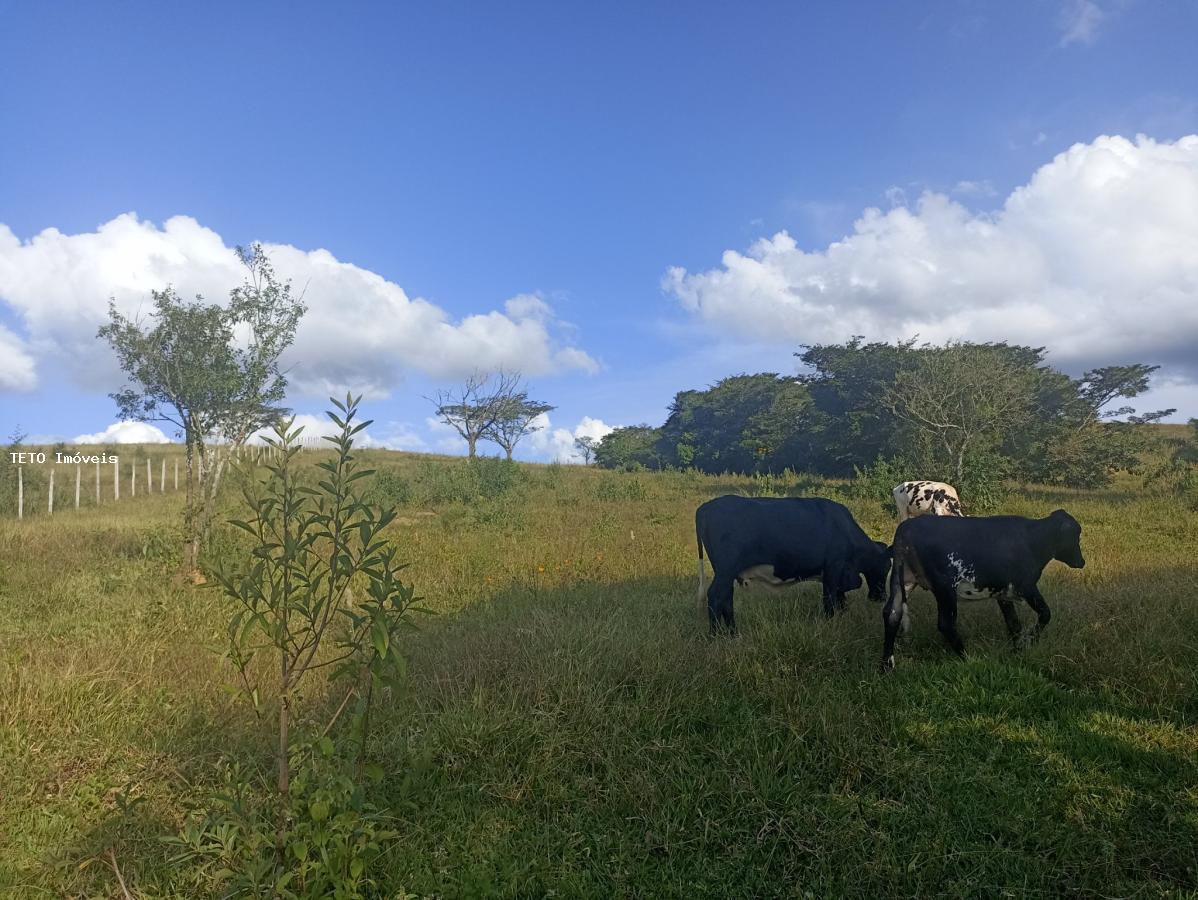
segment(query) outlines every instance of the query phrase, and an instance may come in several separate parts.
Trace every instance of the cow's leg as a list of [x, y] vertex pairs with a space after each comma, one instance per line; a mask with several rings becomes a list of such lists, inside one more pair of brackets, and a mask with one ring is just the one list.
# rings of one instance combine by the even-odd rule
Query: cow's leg
[[884, 627], [884, 639], [881, 668], [884, 673], [894, 669], [894, 647], [900, 627], [905, 620], [906, 601], [902, 567], [897, 565], [891, 571], [889, 595], [882, 612]]
[[1025, 646], [1036, 641], [1041, 631], [1047, 626], [1051, 618], [1051, 612], [1043, 596], [1034, 584], [1027, 588], [1020, 589], [1019, 593], [1033, 609], [1037, 613], [1038, 621], [1021, 637], [1021, 641]]
[[955, 590], [951, 588], [939, 588], [934, 591], [938, 607], [938, 629], [953, 650], [961, 657], [965, 658], [965, 647], [956, 627], [957, 615], [957, 601]]
[[1018, 647], [1022, 631], [1022, 624], [1019, 618], [1013, 601], [1009, 594], [1004, 593], [998, 596], [997, 601], [1011, 639]]
[[730, 633], [735, 633], [735, 625], [733, 609], [733, 578], [716, 575], [708, 588], [708, 608], [711, 633], [716, 634], [722, 629], [726, 629]]
[[[843, 599], [843, 593], [839, 590], [842, 582], [839, 567], [825, 565], [822, 577], [823, 599], [823, 609], [826, 617], [831, 618], [835, 615], [837, 603], [837, 594]], [[840, 606], [843, 608], [843, 601]]]
[[841, 590], [836, 593], [836, 604], [837, 610], [843, 612], [847, 606], [846, 591]]

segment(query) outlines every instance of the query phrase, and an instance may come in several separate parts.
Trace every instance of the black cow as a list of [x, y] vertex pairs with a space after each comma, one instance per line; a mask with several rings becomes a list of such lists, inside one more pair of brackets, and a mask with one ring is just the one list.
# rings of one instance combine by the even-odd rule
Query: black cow
[[[932, 592], [937, 601], [939, 630], [958, 655], [964, 656], [964, 646], [956, 627], [958, 600], [996, 599], [1015, 646], [1032, 642], [1049, 622], [1051, 613], [1036, 584], [1049, 561], [1056, 559], [1075, 569], [1086, 565], [1080, 546], [1081, 525], [1064, 510], [1057, 510], [1041, 520], [1009, 515], [977, 518], [924, 516], [903, 521], [895, 532], [889, 597], [883, 612], [885, 634], [882, 658], [883, 671], [894, 669], [893, 649], [898, 629], [907, 626], [907, 591], [917, 585]], [[1013, 600], [1022, 597], [1038, 614], [1038, 623], [1024, 635]]]
[[862, 573], [868, 583], [870, 598], [881, 602], [890, 561], [887, 545], [870, 540], [844, 505], [823, 498], [747, 498], [728, 494], [700, 505], [695, 515], [698, 550], [699, 593], [702, 598], [704, 581], [704, 549], [712, 565], [713, 579], [707, 591], [708, 611], [713, 633], [721, 625], [734, 632], [733, 593], [735, 581], [743, 586], [750, 580], [761, 580], [773, 586], [789, 585], [822, 576], [824, 612], [829, 616], [845, 605], [845, 592], [860, 587]]

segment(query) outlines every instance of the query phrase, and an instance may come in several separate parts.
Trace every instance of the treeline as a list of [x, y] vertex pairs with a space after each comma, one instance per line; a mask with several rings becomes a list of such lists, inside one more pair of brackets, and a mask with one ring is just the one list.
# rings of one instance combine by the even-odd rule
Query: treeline
[[766, 373], [728, 377], [707, 389], [678, 392], [663, 426], [640, 425], [615, 429], [596, 448], [596, 463], [607, 468], [694, 468], [704, 472], [775, 473], [789, 469], [840, 478], [875, 467], [963, 484], [1009, 478], [1082, 487], [1103, 486], [1115, 471], [1134, 468], [1147, 438], [1142, 425], [1172, 413], [1172, 409], [1140, 414], [1118, 402], [1146, 392], [1155, 366], [1143, 364], [1100, 367], [1074, 379], [1046, 363], [1044, 349], [1000, 343], [955, 342], [939, 346], [908, 341], [892, 344], [854, 339], [846, 343], [809, 346], [797, 355], [806, 373], [795, 377]]

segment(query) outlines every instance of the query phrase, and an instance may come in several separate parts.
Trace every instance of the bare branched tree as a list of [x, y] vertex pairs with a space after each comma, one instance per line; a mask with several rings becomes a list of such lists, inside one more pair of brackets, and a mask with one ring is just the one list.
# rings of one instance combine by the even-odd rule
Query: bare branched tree
[[899, 373], [884, 400], [895, 414], [929, 436], [942, 447], [957, 479], [962, 479], [968, 452], [996, 442], [1007, 432], [1020, 428], [1033, 409], [1036, 399], [1036, 370], [1020, 363], [1005, 345], [952, 343], [940, 348], [928, 348], [912, 369]]
[[435, 405], [437, 418], [454, 429], [467, 442], [469, 458], [476, 458], [478, 441], [488, 437], [498, 422], [510, 409], [514, 398], [520, 395], [522, 377], [519, 372], [509, 373], [502, 370], [495, 372], [482, 372], [477, 370], [460, 385], [453, 388], [439, 391], [435, 396], [426, 398]]
[[485, 433], [484, 437], [504, 449], [507, 459], [512, 459], [515, 447], [524, 437], [542, 429], [542, 425], [536, 423], [538, 417], [555, 409], [553, 405], [529, 399], [526, 390], [511, 395], [503, 405], [494, 423]]

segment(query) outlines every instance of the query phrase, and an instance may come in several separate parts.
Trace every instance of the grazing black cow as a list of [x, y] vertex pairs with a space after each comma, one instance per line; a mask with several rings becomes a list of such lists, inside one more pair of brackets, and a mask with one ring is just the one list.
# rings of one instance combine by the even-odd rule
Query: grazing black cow
[[[957, 654], [964, 656], [964, 646], [956, 628], [958, 600], [996, 599], [1014, 644], [1030, 643], [1049, 622], [1051, 613], [1036, 584], [1049, 561], [1056, 559], [1075, 569], [1086, 565], [1080, 546], [1081, 525], [1064, 510], [1057, 510], [1041, 520], [1012, 516], [977, 517], [923, 516], [901, 522], [895, 534], [889, 597], [883, 612], [885, 634], [881, 666], [885, 672], [894, 668], [893, 648], [899, 628], [907, 625], [907, 591], [917, 585], [932, 592], [937, 601], [939, 630]], [[1023, 598], [1038, 614], [1038, 623], [1024, 635], [1014, 604], [1014, 598]]]
[[744, 585], [750, 580], [758, 580], [774, 586], [787, 586], [806, 579], [822, 578], [824, 612], [829, 616], [845, 606], [845, 592], [861, 587], [861, 574], [865, 575], [871, 599], [882, 601], [889, 561], [887, 545], [870, 540], [844, 505], [823, 498], [749, 498], [727, 494], [700, 505], [695, 515], [698, 550], [699, 593], [702, 598], [704, 583], [704, 549], [712, 565], [713, 579], [707, 591], [709, 617], [713, 633], [721, 625], [735, 632], [733, 605], [734, 581]]

